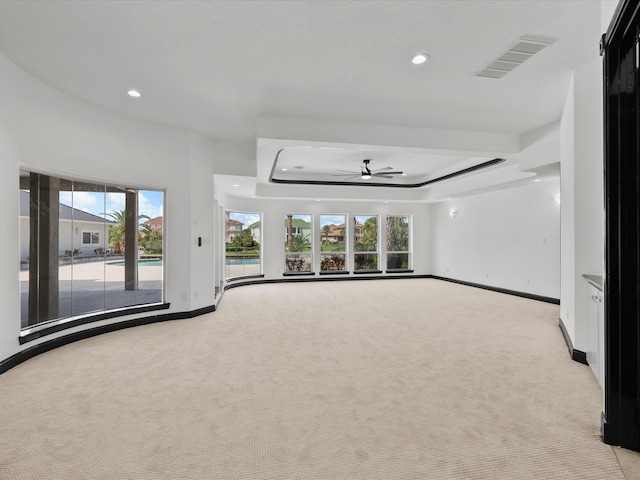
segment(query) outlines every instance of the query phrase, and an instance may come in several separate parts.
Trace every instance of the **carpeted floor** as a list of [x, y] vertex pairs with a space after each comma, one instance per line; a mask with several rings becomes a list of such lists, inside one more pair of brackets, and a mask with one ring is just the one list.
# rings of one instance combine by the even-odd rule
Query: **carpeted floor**
[[600, 442], [598, 429], [603, 395], [589, 368], [571, 361], [558, 326], [558, 306], [430, 279], [390, 280], [255, 285], [227, 290], [217, 312], [199, 317], [129, 329], [74, 343], [31, 359], [0, 376], [0, 479], [266, 479], [390, 479], [551, 479], [612, 480], [625, 478], [612, 448]]

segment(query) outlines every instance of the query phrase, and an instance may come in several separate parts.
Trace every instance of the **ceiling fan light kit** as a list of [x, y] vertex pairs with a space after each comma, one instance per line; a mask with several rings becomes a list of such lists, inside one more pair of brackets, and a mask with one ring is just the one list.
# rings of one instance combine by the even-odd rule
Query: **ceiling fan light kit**
[[372, 178], [372, 174], [368, 166], [370, 162], [370, 160], [366, 159], [364, 160], [363, 161], [363, 165], [361, 173], [361, 178], [365, 180], [368, 180]]
[[369, 180], [373, 178], [382, 178], [389, 179], [393, 178], [393, 175], [404, 175], [403, 171], [393, 171], [393, 167], [388, 166], [374, 170], [370, 170], [369, 166], [371, 161], [370, 159], [364, 159], [359, 173], [346, 170], [335, 170], [337, 171], [346, 173], [338, 174], [334, 174], [331, 176], [337, 176], [346, 177], [345, 180], [359, 177], [364, 180]]

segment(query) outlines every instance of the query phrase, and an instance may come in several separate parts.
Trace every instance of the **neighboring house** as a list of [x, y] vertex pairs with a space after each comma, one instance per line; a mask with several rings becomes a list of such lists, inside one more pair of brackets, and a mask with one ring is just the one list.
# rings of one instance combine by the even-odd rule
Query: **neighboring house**
[[[87, 256], [96, 254], [107, 249], [108, 245], [108, 227], [116, 223], [97, 216], [60, 203], [59, 210], [59, 252], [62, 256], [68, 251], [79, 250], [79, 255]], [[29, 237], [30, 233], [29, 208], [30, 200], [28, 191], [20, 191], [20, 261], [28, 260], [29, 254]]]
[[361, 241], [363, 233], [363, 229], [364, 225], [359, 223], [354, 220], [354, 242], [357, 243]]
[[[311, 240], [311, 223], [301, 219], [297, 219], [293, 218], [292, 221], [292, 236], [302, 235], [303, 237], [307, 237]], [[284, 220], [284, 237], [285, 243], [287, 242], [288, 230], [288, 220], [286, 217]]]
[[331, 223], [329, 226], [329, 230], [327, 233], [323, 232], [322, 237], [323, 242], [329, 244], [335, 244], [340, 243], [345, 241], [345, 224], [336, 225]]
[[248, 227], [251, 231], [251, 233], [252, 237], [255, 242], [260, 243], [261, 241], [261, 223], [262, 222], [258, 221], [252, 224]]
[[163, 231], [163, 217], [159, 216], [144, 222], [144, 225], [149, 225], [152, 232], [158, 232], [162, 233]]
[[240, 235], [243, 229], [243, 223], [236, 220], [232, 220], [227, 217], [226, 222], [226, 243], [231, 243], [236, 236]]

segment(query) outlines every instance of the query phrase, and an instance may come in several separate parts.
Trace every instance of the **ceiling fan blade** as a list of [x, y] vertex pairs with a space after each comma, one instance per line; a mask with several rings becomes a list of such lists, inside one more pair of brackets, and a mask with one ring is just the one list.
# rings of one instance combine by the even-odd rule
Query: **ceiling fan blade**
[[357, 174], [360, 172], [355, 171], [345, 170], [339, 169], [334, 170], [338, 172], [343, 172], [351, 174]]
[[358, 172], [348, 172], [350, 173], [340, 174], [333, 174], [330, 176], [335, 177], [347, 177], [354, 176], [358, 176], [362, 175]]
[[381, 176], [394, 175], [398, 175], [404, 173], [401, 171], [393, 171], [389, 172], [384, 172], [376, 173], [372, 173], [373, 176]]
[[373, 170], [372, 169], [372, 173], [386, 171], [391, 170], [394, 168], [389, 166], [388, 166], [386, 167], [380, 168]]
[[354, 178], [359, 177], [362, 175], [359, 173], [355, 174], [345, 175], [331, 175], [334, 177], [344, 177], [344, 180], [348, 180]]

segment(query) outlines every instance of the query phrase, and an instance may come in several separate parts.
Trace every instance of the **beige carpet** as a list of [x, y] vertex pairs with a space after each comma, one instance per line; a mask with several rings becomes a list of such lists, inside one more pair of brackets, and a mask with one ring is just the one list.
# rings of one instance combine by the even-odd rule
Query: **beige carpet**
[[624, 478], [612, 448], [600, 442], [598, 429], [603, 395], [588, 367], [571, 361], [558, 326], [558, 306], [430, 279], [258, 285], [227, 290], [217, 312], [189, 320], [173, 321], [116, 332], [72, 344], [34, 358], [0, 376], [0, 479], [345, 479], [582, 479], [614, 480]]

